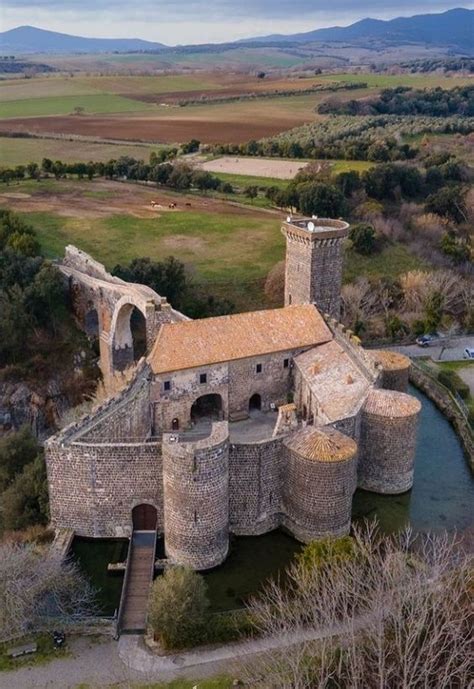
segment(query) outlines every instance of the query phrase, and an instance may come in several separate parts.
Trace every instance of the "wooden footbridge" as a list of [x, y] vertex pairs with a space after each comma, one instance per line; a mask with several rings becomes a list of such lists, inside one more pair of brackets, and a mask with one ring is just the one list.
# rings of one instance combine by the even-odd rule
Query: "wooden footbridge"
[[154, 574], [156, 539], [156, 531], [136, 531], [131, 536], [117, 622], [117, 633], [140, 634], [144, 633], [146, 629], [147, 609], [149, 594]]

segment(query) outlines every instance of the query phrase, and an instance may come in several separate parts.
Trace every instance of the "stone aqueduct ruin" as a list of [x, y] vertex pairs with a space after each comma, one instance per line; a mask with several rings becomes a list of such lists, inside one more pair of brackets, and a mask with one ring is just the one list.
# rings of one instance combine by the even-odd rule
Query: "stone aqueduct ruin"
[[98, 338], [100, 345], [100, 364], [103, 375], [107, 376], [115, 370], [123, 370], [134, 362], [135, 356], [131, 322], [132, 314], [136, 308], [144, 320], [145, 342], [145, 350], [149, 352], [155, 340], [160, 327], [164, 322], [175, 322], [187, 319], [184, 315], [173, 309], [166, 299], [145, 285], [128, 283], [109, 273], [103, 265], [84, 252], [69, 244], [65, 251], [65, 256], [58, 267], [67, 279], [74, 313], [79, 323], [87, 334]]

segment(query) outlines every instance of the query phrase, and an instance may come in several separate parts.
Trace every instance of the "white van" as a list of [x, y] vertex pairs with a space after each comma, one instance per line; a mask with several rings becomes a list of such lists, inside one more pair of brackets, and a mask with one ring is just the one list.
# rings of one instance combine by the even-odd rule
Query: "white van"
[[474, 348], [472, 347], [468, 347], [464, 349], [463, 354], [463, 358], [466, 359], [474, 359]]

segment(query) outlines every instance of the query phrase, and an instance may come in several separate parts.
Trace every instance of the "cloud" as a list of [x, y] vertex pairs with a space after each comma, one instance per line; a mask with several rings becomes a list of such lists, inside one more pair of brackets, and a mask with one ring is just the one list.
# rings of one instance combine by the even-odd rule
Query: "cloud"
[[[11, 28], [20, 24], [31, 24], [58, 31], [93, 36], [136, 36], [162, 41], [169, 44], [230, 40], [236, 38], [272, 33], [290, 33], [339, 24], [345, 25], [368, 16], [384, 18], [430, 12], [438, 12], [458, 6], [460, 2], [444, 0], [333, 0], [329, 3], [325, 0], [230, 0], [142, 0], [138, 3], [127, 0], [2, 0], [4, 28]], [[473, 6], [471, 1], [464, 6]]]

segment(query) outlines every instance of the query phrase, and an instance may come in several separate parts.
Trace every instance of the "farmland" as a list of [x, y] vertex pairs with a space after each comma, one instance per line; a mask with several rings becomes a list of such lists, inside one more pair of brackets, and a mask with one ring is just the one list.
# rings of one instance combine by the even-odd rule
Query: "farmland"
[[157, 149], [157, 145], [145, 144], [129, 144], [97, 143], [85, 140], [71, 140], [66, 138], [46, 139], [0, 137], [1, 163], [6, 166], [24, 165], [32, 161], [40, 163], [43, 158], [49, 158], [53, 160], [61, 160], [67, 163], [78, 162], [88, 162], [89, 160], [104, 161], [122, 156], [131, 156], [138, 159], [148, 159], [150, 152]]
[[424, 87], [462, 85], [470, 80], [434, 75], [399, 75], [352, 73], [329, 74], [299, 78], [295, 76], [270, 76], [263, 79], [237, 72], [226, 74], [218, 71], [187, 74], [166, 74], [155, 76], [118, 75], [110, 76], [87, 76], [80, 73], [73, 76], [55, 75], [30, 79], [9, 79], [0, 83], [0, 126], [3, 133], [29, 133], [44, 135], [86, 136], [105, 140], [142, 141], [152, 143], [179, 143], [195, 138], [204, 143], [244, 143], [250, 140], [274, 136], [305, 124], [310, 124], [323, 120], [316, 112], [317, 106], [331, 95], [331, 91], [323, 90], [307, 93], [308, 89], [326, 89], [335, 84], [365, 83], [368, 87], [355, 90], [342, 88], [337, 91], [338, 100], [361, 98], [377, 93], [379, 89], [400, 84]]

